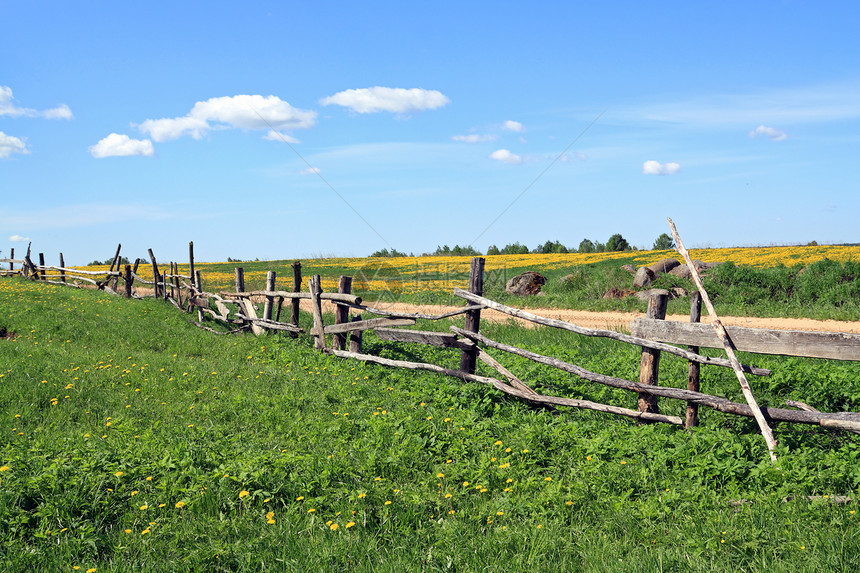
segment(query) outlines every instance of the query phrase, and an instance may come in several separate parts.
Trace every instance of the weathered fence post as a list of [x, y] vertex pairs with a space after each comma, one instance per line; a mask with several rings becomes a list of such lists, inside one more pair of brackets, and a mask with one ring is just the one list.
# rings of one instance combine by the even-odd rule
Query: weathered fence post
[[[485, 259], [482, 257], [474, 257], [471, 259], [469, 283], [468, 291], [479, 296], [483, 296], [483, 287]], [[477, 345], [461, 352], [460, 371], [470, 374], [474, 374], [475, 370], [478, 351]], [[480, 310], [474, 310], [466, 313], [464, 329], [471, 332], [479, 333], [480, 321]]]
[[[340, 324], [349, 322], [349, 307], [341, 304], [337, 304], [335, 312], [335, 324]], [[346, 276], [340, 276], [339, 281], [338, 293], [345, 294], [351, 294], [351, 289], [352, 277]], [[346, 350], [346, 342], [347, 338], [345, 334], [338, 333], [333, 335], [333, 347], [342, 350]]]
[[172, 290], [176, 293], [174, 298], [181, 307], [181, 288], [178, 263], [174, 262], [172, 263], [173, 271], [173, 286]]
[[132, 273], [132, 268], [130, 264], [126, 264], [124, 267], [124, 271], [125, 293], [125, 298], [131, 298], [132, 292], [132, 280], [133, 282]]
[[[350, 331], [349, 340], [349, 351], [355, 353], [362, 353], [362, 331], [358, 330]], [[361, 314], [352, 317], [352, 322], [361, 321], [362, 319]]]
[[61, 268], [61, 282], [65, 284], [66, 282], [65, 266], [63, 253], [61, 251], [59, 254], [59, 265]]
[[[274, 297], [267, 294], [266, 296], [263, 314], [263, 318], [267, 320], [271, 320], [274, 301]], [[266, 288], [267, 291], [275, 291], [276, 272], [274, 271], [267, 271]]]
[[39, 264], [40, 268], [39, 273], [39, 277], [42, 281], [46, 280], [45, 264], [45, 260], [44, 253], [39, 253]]
[[[302, 288], [302, 283], [301, 264], [298, 260], [292, 263], [293, 277], [293, 292], [301, 292]], [[294, 297], [291, 301], [291, 312], [290, 323], [295, 326], [298, 326], [299, 319], [300, 299]], [[298, 338], [298, 333], [292, 332], [289, 335], [294, 338]]]
[[14, 270], [14, 262], [13, 264], [15, 249], [11, 247], [10, 252], [10, 259], [9, 268], [10, 270]]
[[[700, 388], [700, 364], [690, 360], [688, 368], [688, 380], [687, 389], [698, 392]], [[700, 292], [696, 291], [691, 296], [690, 323], [696, 323], [700, 322], [702, 301]], [[686, 407], [685, 428], [689, 428], [694, 426], [698, 426], [698, 404], [690, 402], [688, 402]], [[689, 346], [688, 349], [692, 352], [698, 354], [701, 349], [697, 346]]]
[[[193, 241], [189, 241], [189, 274], [190, 280], [192, 287], [193, 287], [197, 286], [195, 283], [195, 271], [194, 262]], [[192, 288], [192, 292], [195, 289]]]
[[201, 299], [196, 302], [198, 317], [198, 322], [205, 322], [205, 315], [203, 311], [203, 307], [200, 306], [201, 301], [202, 303], [202, 278], [200, 270], [196, 270], [194, 276], [195, 278], [193, 282], [196, 286], [195, 298]]
[[148, 252], [152, 266], [154, 286], [154, 292], [155, 298], [159, 298], [159, 274], [156, 259], [153, 252], [149, 247]]
[[321, 284], [321, 279], [320, 275], [313, 275], [309, 282], [309, 288], [311, 296], [313, 316], [313, 328], [312, 332], [315, 337], [314, 349], [326, 349], [324, 329], [322, 318], [321, 300], [319, 295], [322, 293]]
[[[660, 351], [643, 347], [641, 357], [639, 383], [645, 385], [658, 385], [658, 379]], [[663, 291], [651, 295], [648, 305], [647, 318], [662, 320], [665, 319], [668, 297], [668, 291]], [[659, 413], [659, 409], [656, 396], [640, 394], [638, 401], [638, 408], [639, 412]]]

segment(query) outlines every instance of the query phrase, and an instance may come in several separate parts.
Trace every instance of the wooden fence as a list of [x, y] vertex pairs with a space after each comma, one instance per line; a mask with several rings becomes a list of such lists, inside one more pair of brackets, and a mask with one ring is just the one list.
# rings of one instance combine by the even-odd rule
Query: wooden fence
[[[135, 282], [152, 286], [152, 296], [172, 302], [176, 307], [197, 313], [196, 325], [219, 334], [252, 331], [256, 336], [272, 330], [284, 331], [295, 338], [305, 331], [299, 326], [299, 301], [310, 300], [313, 325], [309, 333], [316, 349], [336, 356], [405, 369], [431, 371], [490, 386], [531, 404], [549, 407], [562, 406], [589, 409], [624, 416], [644, 422], [661, 422], [688, 427], [698, 425], [698, 407], [704, 406], [735, 415], [755, 417], [751, 406], [699, 391], [699, 370], [702, 365], [732, 368], [730, 360], [700, 355], [700, 347], [722, 348], [722, 343], [708, 326], [700, 324], [701, 298], [692, 296], [690, 323], [671, 322], [664, 320], [668, 293], [656, 293], [649, 301], [647, 317], [633, 321], [631, 335], [610, 330], [590, 329], [560, 320], [548, 318], [490, 300], [483, 296], [484, 258], [472, 258], [468, 290], [454, 289], [454, 294], [466, 301], [464, 308], [438, 315], [395, 312], [362, 304], [361, 297], [351, 294], [351, 277], [340, 277], [338, 293], [322, 293], [319, 274], [309, 278], [307, 293], [302, 290], [301, 263], [292, 264], [292, 290], [275, 290], [276, 272], [268, 271], [266, 290], [245, 291], [243, 268], [235, 268], [235, 292], [204, 292], [200, 272], [194, 269], [193, 243], [189, 243], [189, 275], [182, 275], [173, 261], [162, 273], [150, 249], [153, 282], [137, 275], [140, 260], [119, 270], [119, 247], [109, 271], [77, 271], [60, 265], [47, 267], [41, 254], [39, 266], [32, 263], [29, 250], [23, 260], [0, 259], [0, 263], [9, 263], [10, 268], [3, 272], [68, 286], [79, 286], [78, 280], [119, 295], [118, 282], [123, 280], [125, 297], [141, 297], [134, 289]], [[608, 338], [642, 347], [639, 382], [593, 372], [574, 364], [490, 339], [480, 332], [481, 311], [488, 308], [534, 324], [569, 331], [581, 336]], [[513, 354], [563, 371], [592, 382], [637, 393], [639, 399], [637, 410], [577, 399], [539, 394], [489, 354], [487, 349]], [[729, 334], [737, 350], [759, 353], [828, 358], [840, 360], [860, 360], [860, 335], [769, 330], [729, 327]], [[362, 332], [372, 329], [382, 341], [406, 342], [448, 348], [460, 353], [459, 370], [427, 363], [384, 358], [362, 352]], [[759, 408], [766, 420], [809, 424], [860, 433], [860, 412], [823, 413], [802, 403], [788, 401], [789, 408]], [[658, 385], [660, 355], [668, 353], [681, 357], [689, 362], [687, 389]], [[415, 325], [417, 321], [446, 319], [465, 314], [465, 327], [450, 326], [449, 333], [400, 328]], [[659, 412], [659, 397], [687, 402], [686, 418], [668, 415]], [[322, 301], [334, 304], [334, 324], [324, 325]], [[476, 363], [480, 360], [498, 373], [496, 377], [476, 375]], [[759, 376], [769, 375], [769, 370], [742, 364], [743, 372]], [[228, 325], [228, 331], [206, 327], [207, 320]], [[289, 300], [290, 319], [281, 321], [281, 311]], [[258, 315], [256, 303], [263, 303], [262, 317]], [[15, 272], [14, 264], [23, 267]]]

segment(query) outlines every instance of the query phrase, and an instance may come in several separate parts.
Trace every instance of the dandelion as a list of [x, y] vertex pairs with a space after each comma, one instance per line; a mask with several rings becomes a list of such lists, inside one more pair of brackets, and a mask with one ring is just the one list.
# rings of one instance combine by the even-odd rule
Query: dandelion
[[621, 465], [625, 465], [627, 462], [622, 460], [621, 462], [620, 460], [620, 463]]
[[552, 478], [551, 477], [547, 477], [546, 476], [545, 481], [550, 482], [552, 481]]
[[347, 529], [352, 527], [355, 526], [355, 522], [353, 521], [349, 521], [345, 526]]
[[94, 567], [87, 570], [86, 573], [94, 573], [98, 570]]
[[450, 515], [454, 515], [456, 513], [455, 510], [451, 510], [447, 513]]
[[149, 527], [148, 527], [142, 531], [141, 534], [141, 535], [145, 535], [150, 533], [151, 531]]
[[296, 501], [300, 501], [304, 500], [304, 496], [300, 496], [296, 498]]
[[445, 496], [446, 500], [447, 499], [452, 497], [452, 494], [451, 493], [447, 493]]
[[496, 440], [498, 441], [495, 441], [494, 445], [499, 446], [503, 445], [503, 442], [500, 440]]
[[3, 465], [4, 466], [0, 466], [0, 472], [4, 472], [9, 470], [10, 468], [9, 466]]
[[250, 493], [246, 490], [242, 490], [241, 492], [240, 490], [239, 497], [240, 499], [248, 496], [249, 494]]
[[359, 495], [358, 493], [358, 498], [361, 499], [367, 496], [366, 495], [365, 493], [360, 493]]
[[153, 477], [152, 479], [152, 476], [148, 476], [147, 478], [146, 476], [146, 481], [152, 481]]
[[571, 501], [567, 501], [565, 502], [567, 506], [570, 506], [574, 503]]
[[132, 530], [130, 529], [126, 529], [123, 531], [127, 534], [131, 534], [132, 532]]
[[142, 510], [146, 510], [148, 507], [148, 505], [146, 504], [142, 504], [139, 509]]
[[312, 508], [309, 508], [307, 513], [313, 513], [317, 510], [316, 509]]
[[121, 477], [123, 474], [123, 472], [122, 471], [118, 471], [113, 474], [117, 477]]
[[586, 456], [586, 460], [589, 461], [591, 461], [593, 459], [592, 456], [588, 455], [590, 456]]
[[186, 505], [184, 501], [180, 501], [175, 504], [175, 505], [176, 508], [180, 509], [184, 507]]
[[389, 500], [388, 500], [384, 502], [384, 506], [385, 504], [386, 506], [391, 504], [392, 502]]
[[440, 472], [435, 476], [438, 478], [442, 478], [444, 477], [444, 473]]
[[504, 513], [503, 511], [499, 511], [495, 514], [498, 516], [502, 516]]
[[466, 487], [470, 484], [469, 483], [468, 481], [464, 481], [462, 485], [464, 486], [462, 487]]
[[164, 503], [162, 503], [158, 505], [158, 508], [162, 508], [166, 506], [166, 504]]
[[488, 491], [486, 488], [481, 488], [479, 491], [480, 493], [484, 493]]
[[339, 526], [338, 525], [337, 523], [332, 523], [330, 526], [330, 530], [335, 531], [337, 530]]

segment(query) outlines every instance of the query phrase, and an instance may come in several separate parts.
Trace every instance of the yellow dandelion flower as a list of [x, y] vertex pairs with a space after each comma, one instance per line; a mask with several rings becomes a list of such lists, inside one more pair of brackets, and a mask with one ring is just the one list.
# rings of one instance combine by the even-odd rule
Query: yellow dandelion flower
[[440, 472], [435, 476], [438, 478], [442, 478], [444, 477], [444, 473]]
[[131, 492], [131, 496], [136, 496], [139, 492], [136, 490], [135, 490]]
[[462, 485], [464, 486], [462, 487], [466, 487], [470, 484], [469, 483], [468, 481], [464, 481]]
[[565, 502], [567, 506], [570, 506], [574, 503], [571, 501], [567, 501]]
[[9, 466], [3, 465], [4, 466], [0, 466], [0, 472], [4, 472], [9, 470], [10, 468]]
[[175, 507], [180, 509], [184, 507], [186, 505], [184, 501], [178, 501], [175, 505]]
[[590, 461], [594, 458], [593, 457], [589, 455], [590, 456], [586, 456], [586, 460]]
[[384, 502], [384, 506], [385, 504], [386, 506], [391, 504], [392, 502], [389, 500], [388, 500]]
[[126, 529], [123, 531], [127, 534], [131, 534], [132, 532], [132, 530], [130, 529]]
[[316, 510], [314, 508], [310, 508], [309, 510], [308, 508], [308, 513], [314, 513]]
[[450, 515], [454, 515], [456, 513], [455, 510], [451, 510], [447, 513]]
[[365, 497], [367, 495], [364, 493], [360, 493], [359, 495], [358, 493], [358, 498], [361, 499]]
[[452, 497], [452, 494], [451, 493], [447, 493], [445, 496], [446, 499]]
[[345, 527], [347, 528], [347, 529], [352, 527], [355, 526], [355, 522], [354, 521], [350, 521], [348, 522], [347, 523]]
[[620, 463], [621, 465], [625, 465], [627, 462], [622, 460], [621, 462], [620, 460]]
[[552, 479], [551, 477], [547, 477], [546, 476], [545, 481], [549, 482], [553, 480]]
[[142, 510], [146, 510], [148, 507], [148, 505], [146, 504], [142, 504], [139, 509]]
[[117, 477], [121, 477], [123, 474], [123, 472], [121, 471], [117, 471], [114, 475]]
[[304, 496], [300, 496], [296, 498], [296, 501], [300, 501], [304, 500]]
[[498, 516], [502, 516], [504, 513], [503, 511], [499, 511], [495, 514]]
[[339, 527], [337, 523], [333, 523], [329, 526], [331, 531], [336, 531]]
[[246, 490], [242, 490], [241, 492], [240, 490], [239, 497], [240, 499], [248, 496], [249, 494], [250, 493]]

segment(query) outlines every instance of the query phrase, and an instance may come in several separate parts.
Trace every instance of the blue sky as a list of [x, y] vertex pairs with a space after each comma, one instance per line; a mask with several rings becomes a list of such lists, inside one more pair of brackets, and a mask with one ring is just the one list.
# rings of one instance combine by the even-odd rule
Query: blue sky
[[532, 247], [551, 239], [576, 247], [584, 237], [600, 242], [619, 232], [633, 245], [649, 248], [672, 217], [688, 247], [858, 242], [860, 121], [860, 11], [855, 2], [436, 2], [432, 3], [328, 2], [55, 2], [0, 0], [0, 250], [21, 252], [29, 241], [53, 263], [61, 250], [70, 265], [111, 256], [118, 242], [132, 260], [152, 247], [159, 259], [185, 260], [192, 239], [198, 260], [297, 258], [318, 255], [364, 256], [384, 247], [419, 254], [445, 244], [473, 245], [480, 250], [517, 241]]

